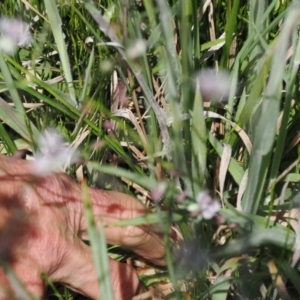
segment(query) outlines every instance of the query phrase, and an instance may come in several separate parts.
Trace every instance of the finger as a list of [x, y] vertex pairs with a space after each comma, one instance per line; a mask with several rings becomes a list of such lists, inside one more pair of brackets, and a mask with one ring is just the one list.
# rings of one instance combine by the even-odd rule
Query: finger
[[18, 176], [22, 177], [23, 176], [29, 175], [31, 173], [30, 168], [30, 164], [28, 161], [20, 159], [16, 159], [15, 157], [11, 157], [3, 155], [0, 155], [0, 175]]
[[17, 299], [33, 299], [33, 297], [43, 298], [45, 294], [46, 285], [42, 279], [37, 267], [32, 265], [25, 262], [14, 263], [12, 266], [5, 267], [7, 268], [0, 267], [0, 300]]
[[110, 271], [112, 283], [115, 299], [130, 299], [137, 294], [139, 286], [139, 281], [138, 277], [134, 268], [126, 264], [115, 261], [110, 258]]
[[[118, 227], [107, 227], [107, 225], [122, 219], [128, 219], [140, 216], [145, 215], [147, 212], [143, 205], [133, 197], [122, 193], [102, 190], [90, 189], [90, 195], [93, 207], [93, 210], [97, 224], [98, 223], [102, 222], [105, 228], [106, 239], [109, 244], [119, 244], [129, 248], [138, 254], [158, 265], [165, 265], [164, 254], [165, 256], [165, 248], [163, 244], [163, 238], [161, 234], [153, 232], [150, 228], [146, 226], [140, 227], [136, 226]], [[80, 225], [80, 231], [82, 239], [88, 239], [87, 230], [87, 225], [86, 220], [83, 215]]]
[[[101, 291], [99, 289], [99, 285], [97, 281], [97, 276], [91, 251], [89, 246], [85, 245], [83, 242], [79, 241], [78, 245], [69, 251], [70, 255], [66, 259], [64, 266], [59, 269], [56, 273], [51, 275], [50, 278], [55, 282], [60, 282], [68, 287], [72, 290], [93, 299], [105, 299], [104, 295], [101, 295]], [[111, 281], [115, 299], [126, 300], [130, 299], [135, 295], [139, 285], [139, 281], [135, 270], [131, 267], [125, 264], [109, 259], [110, 269]]]

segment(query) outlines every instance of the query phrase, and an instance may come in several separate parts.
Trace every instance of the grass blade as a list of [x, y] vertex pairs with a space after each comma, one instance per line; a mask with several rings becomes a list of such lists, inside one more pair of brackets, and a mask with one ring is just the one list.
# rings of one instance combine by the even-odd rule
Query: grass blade
[[108, 300], [114, 300], [113, 292], [111, 284], [110, 270], [108, 257], [107, 254], [107, 248], [104, 230], [101, 224], [98, 229], [95, 223], [94, 216], [90, 199], [89, 200], [88, 189], [84, 182], [82, 185], [82, 192], [84, 205], [88, 228], [88, 233], [90, 238], [91, 248], [93, 255], [95, 267], [97, 274], [98, 278], [98, 282], [100, 289], [102, 295]]
[[73, 84], [73, 80], [71, 70], [70, 63], [67, 51], [67, 46], [64, 40], [64, 35], [62, 31], [62, 24], [60, 16], [58, 10], [57, 5], [55, 0], [46, 0], [44, 1], [49, 21], [56, 43], [57, 47], [60, 57], [63, 71], [72, 103], [73, 106], [78, 107], [78, 103], [76, 97], [75, 89]]
[[300, 4], [294, 4], [290, 9], [284, 23], [282, 31], [279, 36], [274, 51], [271, 69], [265, 96], [261, 105], [260, 112], [260, 117], [257, 125], [254, 131], [253, 152], [250, 160], [248, 184], [243, 199], [243, 207], [245, 212], [251, 212], [256, 214], [260, 203], [267, 174], [275, 137], [277, 121], [279, 114], [281, 95], [281, 88], [285, 70], [285, 63], [286, 55], [290, 39], [300, 14]]

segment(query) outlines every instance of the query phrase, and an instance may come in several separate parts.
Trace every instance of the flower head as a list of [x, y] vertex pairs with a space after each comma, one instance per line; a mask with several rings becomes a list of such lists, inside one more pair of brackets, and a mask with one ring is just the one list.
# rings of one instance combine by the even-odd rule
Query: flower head
[[176, 201], [179, 203], [183, 202], [187, 196], [187, 192], [185, 191], [180, 192], [177, 196]]
[[53, 172], [57, 172], [62, 170], [66, 166], [73, 163], [77, 160], [77, 155], [75, 149], [68, 147], [68, 144], [66, 144], [60, 134], [54, 129], [51, 128], [46, 130], [39, 136], [38, 140], [38, 144], [40, 151], [37, 153], [35, 162], [32, 170], [35, 175], [41, 176], [45, 176]]
[[197, 217], [201, 216], [204, 219], [209, 219], [213, 218], [220, 209], [221, 207], [220, 203], [218, 201], [211, 197], [210, 193], [206, 190], [203, 190], [197, 195], [196, 199], [196, 203], [192, 203], [188, 206], [188, 210], [192, 213], [190, 215], [193, 217]]
[[114, 125], [113, 121], [109, 120], [110, 119], [105, 119], [103, 122], [103, 127], [108, 133], [114, 130]]
[[0, 50], [9, 55], [12, 55], [16, 50], [18, 46], [21, 47], [28, 46], [32, 41], [32, 36], [29, 30], [29, 25], [21, 20], [11, 18], [3, 17], [0, 20]]
[[166, 182], [159, 182], [157, 186], [153, 189], [151, 190], [150, 195], [152, 199], [152, 200], [156, 202], [161, 200], [165, 194], [166, 191], [168, 186]]
[[206, 190], [204, 190], [197, 195], [196, 201], [203, 218], [206, 219], [210, 219], [215, 216], [215, 214], [219, 211], [221, 207], [219, 202], [212, 198], [208, 191]]
[[228, 96], [229, 96], [231, 84], [231, 80], [229, 72], [223, 70], [218, 72], [212, 69], [204, 69], [197, 73], [195, 77], [196, 84], [198, 84], [200, 88], [201, 96], [202, 94], [203, 101], [212, 101], [227, 100]]

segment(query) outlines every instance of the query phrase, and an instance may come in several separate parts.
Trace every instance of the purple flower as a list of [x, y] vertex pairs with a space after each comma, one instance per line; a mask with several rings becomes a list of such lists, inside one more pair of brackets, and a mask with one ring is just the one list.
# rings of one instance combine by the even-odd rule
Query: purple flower
[[60, 134], [54, 129], [51, 128], [44, 131], [39, 137], [37, 142], [40, 150], [37, 154], [35, 162], [32, 170], [35, 175], [41, 176], [45, 176], [54, 172], [62, 171], [64, 167], [65, 167], [73, 163], [77, 160], [77, 156], [76, 152], [74, 148], [68, 146], [64, 141]]
[[113, 131], [114, 129], [114, 124], [111, 120], [107, 119], [106, 118], [103, 122], [103, 128], [109, 133]]
[[153, 201], [157, 202], [157, 201], [161, 200], [165, 193], [167, 189], [167, 183], [165, 182], [160, 182], [150, 193], [150, 195]]
[[210, 219], [215, 216], [215, 214], [219, 211], [221, 207], [220, 203], [213, 198], [211, 197], [210, 193], [206, 190], [204, 190], [197, 195], [196, 201], [198, 205], [198, 208], [204, 219]]
[[32, 36], [29, 30], [29, 25], [21, 20], [4, 17], [0, 18], [0, 50], [9, 55], [12, 55], [16, 50], [18, 46], [21, 47], [28, 46], [32, 41]]
[[201, 94], [204, 101], [219, 101], [221, 100], [226, 101], [229, 95], [230, 91], [231, 84], [231, 80], [229, 72], [223, 70], [218, 72], [212, 69], [204, 69], [197, 73], [195, 77], [195, 82], [199, 85]]
[[179, 193], [176, 199], [177, 202], [180, 203], [184, 201], [187, 196], [187, 192], [185, 191], [183, 191]]

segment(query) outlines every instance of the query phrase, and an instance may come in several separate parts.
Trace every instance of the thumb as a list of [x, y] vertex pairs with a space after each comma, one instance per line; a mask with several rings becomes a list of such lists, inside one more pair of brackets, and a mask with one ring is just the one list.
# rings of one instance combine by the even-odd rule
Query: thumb
[[[93, 259], [90, 247], [85, 244], [80, 240], [77, 245], [69, 253], [65, 260], [64, 266], [61, 267], [58, 272], [50, 277], [53, 282], [59, 282], [66, 286], [72, 290], [93, 299], [98, 299], [102, 296], [104, 300], [104, 295], [101, 295], [101, 291], [100, 291]], [[128, 265], [109, 259], [111, 281], [115, 299], [125, 300], [130, 299], [136, 294], [139, 284], [139, 280], [134, 269]]]

